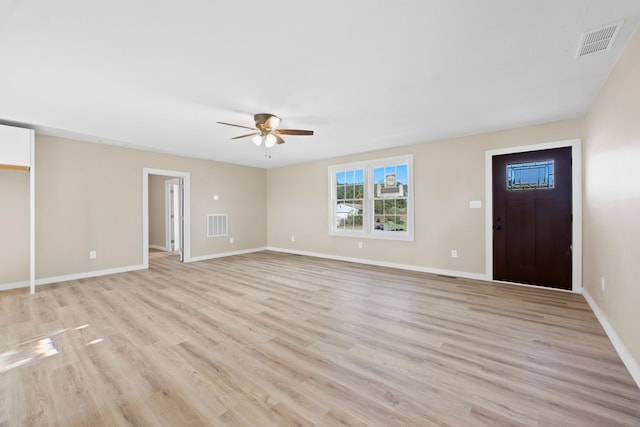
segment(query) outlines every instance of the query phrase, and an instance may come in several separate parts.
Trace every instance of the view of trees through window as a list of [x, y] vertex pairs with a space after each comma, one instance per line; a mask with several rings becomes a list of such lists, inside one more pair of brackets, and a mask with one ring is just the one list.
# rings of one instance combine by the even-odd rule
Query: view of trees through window
[[413, 240], [413, 190], [412, 175], [413, 159], [412, 155], [401, 156], [329, 166], [330, 204], [331, 208], [329, 214], [330, 234], [340, 236], [354, 236], [378, 239], [399, 240]]
[[363, 169], [340, 172], [336, 174], [336, 223], [337, 228], [341, 229], [362, 230], [363, 226], [364, 185], [364, 171]]
[[374, 230], [389, 231], [406, 231], [407, 227], [407, 202], [408, 180], [408, 165], [397, 165], [384, 167], [374, 168], [374, 181], [375, 185], [374, 202]]

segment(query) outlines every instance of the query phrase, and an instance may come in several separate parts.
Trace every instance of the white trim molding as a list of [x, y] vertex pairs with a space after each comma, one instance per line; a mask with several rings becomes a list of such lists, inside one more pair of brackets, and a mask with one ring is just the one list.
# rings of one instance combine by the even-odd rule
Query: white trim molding
[[220, 258], [237, 255], [240, 255], [268, 250], [268, 247], [261, 247], [257, 248], [227, 252], [207, 255], [192, 257], [186, 262], [195, 262], [208, 260], [213, 259]]
[[145, 269], [145, 265], [133, 265], [131, 266], [117, 267], [115, 268], [100, 270], [64, 275], [38, 279], [35, 281], [37, 286], [68, 281], [97, 277], [114, 274], [130, 272]]
[[30, 178], [30, 259], [30, 277], [29, 282], [31, 294], [35, 294], [36, 276], [36, 194], [36, 184], [35, 155], [35, 131], [30, 129], [30, 172], [29, 170]]
[[485, 281], [485, 276], [483, 274], [441, 269], [382, 261], [361, 258], [347, 257], [329, 254], [295, 250], [275, 247], [267, 247], [266, 250], [277, 252], [321, 258], [376, 266], [394, 268], [410, 271], [420, 272], [453, 277], [480, 280]]
[[142, 259], [144, 268], [149, 268], [149, 175], [157, 175], [183, 178], [183, 191], [184, 195], [183, 204], [183, 213], [184, 219], [183, 224], [183, 262], [188, 262], [191, 260], [190, 255], [190, 239], [191, 235], [190, 228], [191, 223], [190, 200], [190, 173], [186, 172], [149, 168], [143, 168], [142, 173]]
[[595, 301], [585, 288], [582, 293], [582, 294], [594, 313], [622, 361], [636, 383], [640, 388], [640, 364], [634, 358], [615, 331], [613, 327]]
[[[97, 277], [114, 274], [123, 273], [146, 269], [145, 265], [139, 264], [141, 265], [135, 265], [99, 270], [63, 275], [37, 279], [35, 282], [35, 286], [45, 285], [75, 280]], [[0, 285], [0, 291], [30, 287], [30, 281], [23, 281], [19, 282], [11, 283]]]
[[[0, 284], [0, 291], [5, 291], [15, 289], [24, 288], [28, 287], [31, 288], [31, 284], [29, 279], [25, 281], [15, 282], [10, 283]], [[34, 287], [35, 285], [35, 281], [33, 285]]]
[[485, 257], [486, 263], [484, 280], [493, 281], [493, 215], [492, 160], [493, 156], [499, 155], [568, 147], [572, 147], [572, 207], [573, 211], [572, 236], [572, 292], [579, 294], [582, 290], [582, 162], [581, 139], [572, 139], [567, 140], [499, 149], [485, 151]]

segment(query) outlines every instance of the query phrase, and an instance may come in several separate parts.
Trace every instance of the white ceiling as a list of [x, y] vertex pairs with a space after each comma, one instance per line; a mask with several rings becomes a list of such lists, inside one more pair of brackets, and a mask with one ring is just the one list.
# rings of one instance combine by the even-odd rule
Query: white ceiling
[[[349, 0], [302, 1], [298, 0], [152, 0], [0, 0], [0, 123], [28, 125], [43, 133], [267, 168], [366, 151], [583, 116], [640, 20], [640, 0]], [[214, 123], [221, 121], [253, 126], [253, 113], [271, 112], [283, 118], [281, 128], [313, 129], [315, 136], [285, 136], [287, 143], [271, 149], [272, 159], [247, 139], [229, 140], [247, 131]], [[582, 32], [622, 19], [626, 20], [615, 44], [611, 50], [575, 59]]]

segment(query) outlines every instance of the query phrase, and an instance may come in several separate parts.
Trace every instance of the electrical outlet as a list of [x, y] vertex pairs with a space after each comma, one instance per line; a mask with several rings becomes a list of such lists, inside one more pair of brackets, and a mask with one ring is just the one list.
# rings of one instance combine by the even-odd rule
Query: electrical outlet
[[452, 258], [456, 258], [458, 257], [458, 253], [456, 249], [452, 249], [451, 252], [451, 256]]
[[363, 248], [363, 242], [358, 242], [358, 248], [361, 249]]
[[291, 238], [291, 242], [295, 242], [295, 236], [292, 235]]
[[234, 242], [234, 237], [230, 237], [230, 238], [229, 240], [232, 245]]
[[605, 277], [603, 276], [601, 276], [601, 289], [603, 293], [605, 290]]
[[89, 258], [92, 259], [96, 259], [97, 257], [97, 252], [95, 251], [90, 251], [89, 254]]

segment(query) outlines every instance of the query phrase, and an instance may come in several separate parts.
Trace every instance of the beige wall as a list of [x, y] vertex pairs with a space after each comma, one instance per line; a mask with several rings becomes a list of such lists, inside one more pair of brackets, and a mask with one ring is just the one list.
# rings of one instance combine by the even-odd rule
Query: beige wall
[[[580, 138], [583, 132], [583, 120], [576, 119], [450, 140], [433, 142], [271, 170], [268, 171], [268, 242], [272, 247], [417, 266], [423, 268], [485, 275], [485, 150]], [[328, 236], [328, 166], [354, 161], [389, 157], [404, 154], [414, 154], [415, 242], [381, 240]], [[483, 209], [469, 209], [470, 200], [482, 200]], [[450, 249], [458, 249], [458, 258], [450, 258]], [[358, 241], [364, 242], [362, 250], [357, 247]], [[291, 242], [291, 235], [295, 235], [295, 242]]]
[[29, 242], [30, 238], [29, 229], [29, 197], [30, 175], [28, 171], [6, 170], [0, 169], [0, 259], [0, 285], [29, 281]]
[[[259, 169], [134, 150], [111, 146], [36, 135], [36, 261], [36, 279], [138, 265], [142, 265], [142, 168], [151, 168], [187, 172], [191, 173], [191, 255], [195, 257], [266, 246], [266, 171]], [[233, 245], [225, 238], [206, 238], [206, 213], [228, 213], [230, 233], [236, 238]], [[97, 259], [90, 260], [88, 254], [91, 249], [97, 251]], [[6, 224], [11, 221], [1, 213], [0, 224]], [[211, 194], [220, 194], [221, 201], [213, 201]], [[0, 277], [0, 284], [6, 281], [4, 277]]]
[[[584, 287], [596, 302], [637, 362], [640, 363], [640, 268], [640, 32], [637, 30], [592, 106], [586, 118], [586, 133], [584, 151]], [[601, 288], [601, 277], [605, 277], [605, 292]]]
[[149, 245], [166, 248], [166, 224], [165, 219], [166, 215], [165, 196], [165, 181], [175, 178], [165, 176], [155, 175], [150, 175], [148, 187], [149, 201]]

